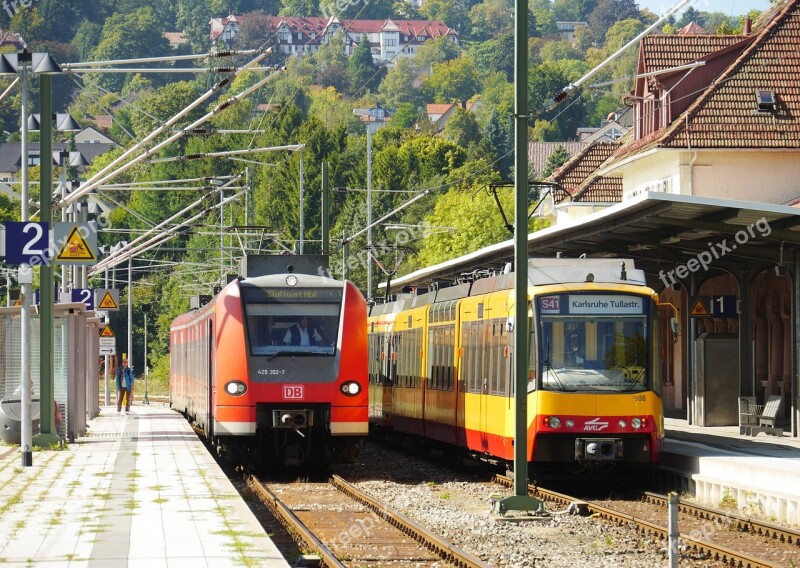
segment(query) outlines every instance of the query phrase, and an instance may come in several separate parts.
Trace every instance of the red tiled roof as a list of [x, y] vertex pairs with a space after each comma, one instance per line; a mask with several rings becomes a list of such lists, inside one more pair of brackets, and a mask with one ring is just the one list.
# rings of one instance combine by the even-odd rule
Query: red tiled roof
[[712, 53], [719, 51], [742, 41], [745, 37], [738, 35], [653, 35], [644, 37], [640, 44], [640, 59], [644, 65], [644, 69], [649, 72], [667, 69], [697, 61]]
[[618, 178], [605, 178], [601, 177], [591, 178], [592, 174], [620, 147], [619, 143], [600, 142], [590, 145], [574, 156], [559, 169], [550, 176], [549, 180], [560, 184], [560, 191], [554, 191], [554, 200], [558, 203], [569, 198], [573, 201], [594, 202], [620, 202], [622, 195], [622, 180]]
[[[446, 25], [443, 21], [435, 20], [361, 20], [344, 19], [340, 20], [314, 16], [303, 17], [295, 16], [265, 16], [271, 30], [277, 30], [283, 22], [294, 32], [300, 31], [308, 34], [312, 31], [320, 34], [326, 30], [330, 24], [339, 24], [351, 34], [368, 33], [378, 33], [385, 29], [391, 29], [393, 23], [399, 29], [400, 33], [411, 37], [422, 36], [433, 38], [449, 35], [459, 35], [456, 31]], [[238, 16], [238, 22], [244, 21], [242, 16]]]
[[589, 176], [598, 169], [600, 165], [608, 159], [619, 146], [619, 143], [614, 143], [600, 142], [589, 146], [569, 159], [565, 164], [550, 176], [549, 180], [559, 183], [561, 186], [571, 193], [576, 188]]
[[[659, 141], [661, 147], [678, 148], [682, 147], [703, 148], [785, 148], [798, 149], [800, 145], [800, 73], [800, 0], [790, 0], [776, 17], [764, 27], [756, 38], [729, 68], [722, 73], [688, 109], [685, 114], [668, 127]], [[778, 104], [775, 112], [756, 112], [755, 90], [773, 90]]]
[[530, 142], [528, 156], [530, 165], [536, 173], [540, 173], [544, 171], [547, 166], [548, 159], [560, 146], [571, 156], [588, 146], [586, 142]]
[[700, 25], [693, 21], [688, 24], [682, 28], [676, 33], [679, 35], [705, 35], [709, 33]]
[[623, 189], [622, 178], [598, 177], [591, 181], [584, 187], [580, 188], [572, 197], [572, 202], [579, 203], [618, 203], [622, 201]]

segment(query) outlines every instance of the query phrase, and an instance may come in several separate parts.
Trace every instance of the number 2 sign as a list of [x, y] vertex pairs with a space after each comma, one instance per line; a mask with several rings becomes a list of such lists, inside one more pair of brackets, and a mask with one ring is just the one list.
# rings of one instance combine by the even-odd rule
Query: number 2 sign
[[48, 256], [49, 242], [48, 223], [28, 222], [5, 222], [6, 234], [6, 263], [10, 265], [27, 264], [42, 264]]

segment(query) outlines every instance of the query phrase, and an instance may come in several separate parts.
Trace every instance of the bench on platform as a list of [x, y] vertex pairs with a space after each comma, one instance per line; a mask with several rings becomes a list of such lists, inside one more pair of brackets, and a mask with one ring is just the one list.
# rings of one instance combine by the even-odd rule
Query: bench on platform
[[768, 435], [783, 436], [783, 429], [775, 426], [782, 399], [779, 395], [771, 395], [764, 406], [755, 404], [755, 397], [739, 397], [739, 420], [740, 434], [755, 436], [762, 431]]

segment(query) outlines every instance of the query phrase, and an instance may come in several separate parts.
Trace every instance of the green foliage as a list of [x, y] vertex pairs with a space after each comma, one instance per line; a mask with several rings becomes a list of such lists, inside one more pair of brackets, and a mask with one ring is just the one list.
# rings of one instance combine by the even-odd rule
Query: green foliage
[[513, 33], [509, 32], [494, 38], [483, 41], [469, 43], [466, 49], [466, 53], [475, 64], [477, 70], [481, 76], [498, 71], [503, 73], [507, 81], [513, 81], [514, 71], [514, 40]]
[[419, 47], [413, 60], [413, 64], [416, 68], [424, 70], [432, 68], [435, 65], [457, 58], [459, 55], [459, 48], [453, 41], [446, 37], [438, 37], [424, 43]]
[[444, 139], [464, 148], [477, 144], [481, 141], [482, 135], [474, 114], [461, 107], [457, 107], [446, 123], [444, 128], [443, 135]]
[[458, 101], [466, 101], [476, 94], [479, 84], [479, 77], [476, 69], [470, 58], [462, 57], [434, 65], [431, 74], [422, 78], [422, 87], [429, 99], [439, 103]]
[[[425, 239], [416, 260], [420, 266], [427, 266], [466, 254], [488, 245], [513, 238], [504, 225], [503, 218], [490, 192], [478, 186], [469, 191], [453, 189], [438, 198], [433, 211], [425, 220], [433, 227], [452, 227], [453, 230], [432, 234]], [[513, 217], [514, 203], [513, 190], [499, 190], [498, 196], [507, 217]], [[537, 230], [547, 225], [540, 219], [530, 221], [530, 230]]]
[[349, 59], [347, 65], [355, 95], [362, 95], [367, 92], [375, 91], [380, 83], [383, 73], [379, 73], [378, 67], [374, 64], [370, 46], [366, 34], [363, 34], [358, 45]]
[[[169, 48], [168, 43], [159, 30], [159, 23], [152, 8], [144, 7], [129, 13], [116, 13], [106, 20], [101, 35], [101, 39], [96, 48], [91, 51], [91, 57], [96, 60], [107, 60], [158, 56], [168, 53]], [[116, 74], [104, 75], [91, 76], [99, 85], [111, 90], [119, 91], [124, 84], [125, 75]]]
[[541, 179], [546, 179], [555, 171], [567, 162], [570, 156], [562, 145], [559, 145], [553, 153], [548, 157], [546, 165], [541, 175]]

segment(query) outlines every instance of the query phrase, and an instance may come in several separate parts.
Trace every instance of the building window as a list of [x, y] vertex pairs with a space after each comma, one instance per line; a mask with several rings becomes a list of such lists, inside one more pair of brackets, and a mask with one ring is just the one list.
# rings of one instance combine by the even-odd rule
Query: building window
[[397, 44], [397, 40], [395, 39], [387, 39], [385, 45], [388, 46], [396, 46]]
[[759, 112], [773, 112], [778, 109], [774, 91], [770, 90], [756, 90], [757, 110]]

